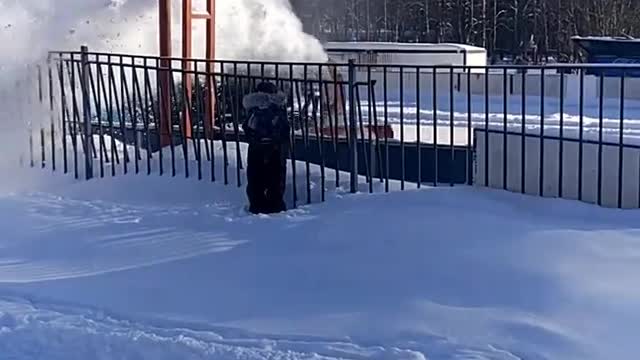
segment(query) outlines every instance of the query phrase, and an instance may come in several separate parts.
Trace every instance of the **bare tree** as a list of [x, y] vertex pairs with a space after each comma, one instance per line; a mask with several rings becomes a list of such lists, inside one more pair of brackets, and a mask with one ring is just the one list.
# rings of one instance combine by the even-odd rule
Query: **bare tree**
[[535, 48], [543, 57], [550, 55], [568, 58], [574, 53], [569, 37], [576, 35], [616, 36], [621, 35], [640, 36], [640, 0], [291, 0], [292, 5], [306, 24], [305, 28], [322, 39], [415, 42], [459, 42], [486, 47], [491, 54], [508, 53], [513, 56], [521, 56]]

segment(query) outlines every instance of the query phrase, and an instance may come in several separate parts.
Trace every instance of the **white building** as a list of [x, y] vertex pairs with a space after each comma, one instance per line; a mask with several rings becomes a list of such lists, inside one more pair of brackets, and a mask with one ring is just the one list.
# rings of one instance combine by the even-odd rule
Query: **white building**
[[[426, 67], [423, 71], [431, 72], [430, 66], [475, 66], [482, 67], [487, 65], [487, 52], [484, 48], [461, 44], [442, 43], [438, 44], [420, 43], [392, 43], [370, 42], [329, 42], [324, 44], [325, 49], [329, 55], [330, 61], [337, 63], [345, 63], [352, 59], [358, 64], [387, 65], [420, 66]], [[472, 72], [484, 73], [484, 68], [472, 69]], [[416, 69], [405, 69], [410, 72]], [[393, 67], [388, 70], [394, 71]], [[462, 71], [462, 68], [455, 71]], [[449, 71], [445, 69], [441, 71]]]

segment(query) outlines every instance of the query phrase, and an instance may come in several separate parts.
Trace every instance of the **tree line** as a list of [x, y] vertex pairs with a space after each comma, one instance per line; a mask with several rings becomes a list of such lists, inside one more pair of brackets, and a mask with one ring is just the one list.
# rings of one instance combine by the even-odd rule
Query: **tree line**
[[325, 41], [383, 41], [406, 42], [453, 42], [480, 46], [486, 48], [492, 57], [508, 55], [512, 57], [535, 61], [551, 56], [560, 61], [567, 61], [575, 58], [576, 52], [570, 38], [575, 35], [588, 36], [640, 36], [640, 0], [291, 0], [294, 9], [302, 19], [307, 31]]

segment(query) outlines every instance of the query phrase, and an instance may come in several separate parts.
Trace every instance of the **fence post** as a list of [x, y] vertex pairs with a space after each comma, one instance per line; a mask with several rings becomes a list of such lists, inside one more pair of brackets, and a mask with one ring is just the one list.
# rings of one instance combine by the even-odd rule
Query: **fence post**
[[356, 108], [357, 102], [355, 98], [355, 88], [356, 84], [355, 63], [354, 59], [350, 59], [348, 63], [349, 111], [349, 136], [350, 166], [350, 193], [357, 193], [358, 183], [358, 162], [357, 139], [357, 129]]
[[81, 79], [81, 87], [83, 103], [84, 145], [85, 167], [85, 176], [87, 181], [93, 178], [93, 169], [92, 146], [91, 148], [92, 140], [91, 109], [89, 93], [89, 74], [90, 68], [88, 54], [88, 46], [81, 46], [81, 64], [82, 68]]

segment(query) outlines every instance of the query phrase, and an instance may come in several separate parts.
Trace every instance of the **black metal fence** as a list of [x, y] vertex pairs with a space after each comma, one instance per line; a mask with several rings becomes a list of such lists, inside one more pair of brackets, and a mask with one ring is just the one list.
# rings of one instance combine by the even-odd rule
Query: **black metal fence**
[[288, 113], [292, 125], [289, 174], [291, 205], [323, 201], [328, 190], [344, 186], [350, 191], [391, 191], [426, 186], [481, 185], [542, 196], [572, 198], [620, 208], [640, 208], [640, 78], [634, 77], [640, 68], [626, 64], [609, 68], [618, 70], [615, 76], [589, 75], [589, 71], [602, 65], [492, 66], [427, 66], [229, 61], [212, 61], [83, 51], [77, 52], [51, 52], [48, 63], [39, 69], [38, 96], [51, 114], [29, 137], [31, 163], [85, 179], [139, 173], [189, 177], [243, 187], [244, 136], [241, 125], [245, 117], [241, 99], [260, 81], [272, 81], [288, 96]]

